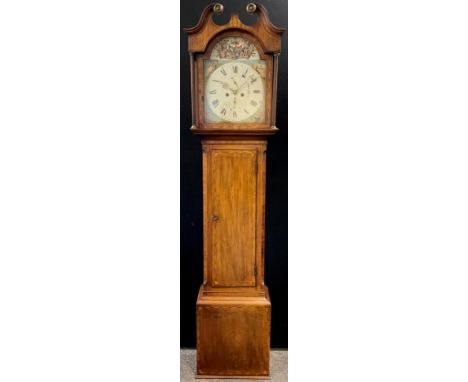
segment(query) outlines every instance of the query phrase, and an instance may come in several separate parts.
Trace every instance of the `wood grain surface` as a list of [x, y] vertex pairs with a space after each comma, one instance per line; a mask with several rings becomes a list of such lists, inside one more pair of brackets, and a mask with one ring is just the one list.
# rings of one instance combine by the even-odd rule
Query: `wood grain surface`
[[268, 377], [269, 373], [270, 331], [271, 306], [267, 290], [265, 297], [244, 298], [220, 297], [199, 297], [197, 304], [197, 376], [206, 378], [206, 376], [231, 377], [247, 376]]
[[212, 280], [213, 286], [256, 286], [255, 273], [256, 262], [255, 257], [256, 225], [256, 179], [257, 151], [253, 149], [238, 148], [240, 149], [215, 149], [211, 151], [211, 192], [212, 208], [211, 212], [212, 238]]

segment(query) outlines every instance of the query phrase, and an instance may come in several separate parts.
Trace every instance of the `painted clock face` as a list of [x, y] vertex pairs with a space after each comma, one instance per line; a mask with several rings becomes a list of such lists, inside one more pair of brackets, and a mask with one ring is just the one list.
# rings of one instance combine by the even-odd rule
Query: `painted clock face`
[[257, 114], [259, 110], [264, 103], [264, 92], [263, 83], [259, 73], [247, 64], [239, 62], [230, 62], [220, 66], [212, 73], [208, 79], [206, 89], [206, 100], [214, 115], [220, 119], [229, 122], [234, 122], [247, 120]]
[[205, 91], [205, 122], [210, 123], [263, 123], [265, 119], [265, 85], [266, 63], [260, 57], [255, 45], [247, 39], [240, 37], [229, 37], [219, 41], [213, 49], [209, 60], [205, 60], [204, 69]]

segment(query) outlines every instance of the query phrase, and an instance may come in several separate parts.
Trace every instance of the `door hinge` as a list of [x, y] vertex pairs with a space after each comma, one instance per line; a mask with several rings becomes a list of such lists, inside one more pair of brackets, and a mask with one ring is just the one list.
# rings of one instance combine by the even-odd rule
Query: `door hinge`
[[257, 266], [255, 263], [254, 268], [254, 276], [257, 277]]
[[255, 163], [255, 174], [258, 175], [258, 160], [256, 160]]

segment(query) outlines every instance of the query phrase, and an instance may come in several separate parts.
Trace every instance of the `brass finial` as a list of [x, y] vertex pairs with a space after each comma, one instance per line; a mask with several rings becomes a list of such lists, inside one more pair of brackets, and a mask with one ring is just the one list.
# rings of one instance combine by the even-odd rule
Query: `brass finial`
[[218, 14], [222, 13], [224, 8], [222, 4], [218, 3], [215, 3], [213, 7], [213, 11]]
[[255, 13], [255, 12], [257, 8], [256, 4], [252, 3], [249, 3], [246, 8], [247, 12], [251, 14]]

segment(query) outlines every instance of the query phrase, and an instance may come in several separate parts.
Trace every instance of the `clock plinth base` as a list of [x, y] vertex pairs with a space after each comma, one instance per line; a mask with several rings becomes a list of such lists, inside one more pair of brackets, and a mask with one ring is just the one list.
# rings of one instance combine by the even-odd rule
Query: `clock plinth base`
[[244, 376], [240, 375], [232, 375], [234, 376], [226, 375], [197, 375], [199, 374], [195, 375], [195, 379], [233, 379], [260, 380], [270, 380], [270, 376], [254, 376], [248, 375]]
[[196, 311], [197, 315], [197, 378], [232, 378], [269, 379], [269, 372], [271, 306], [267, 288], [265, 286], [265, 296], [252, 297], [230, 296], [203, 296], [203, 285], [198, 296]]

